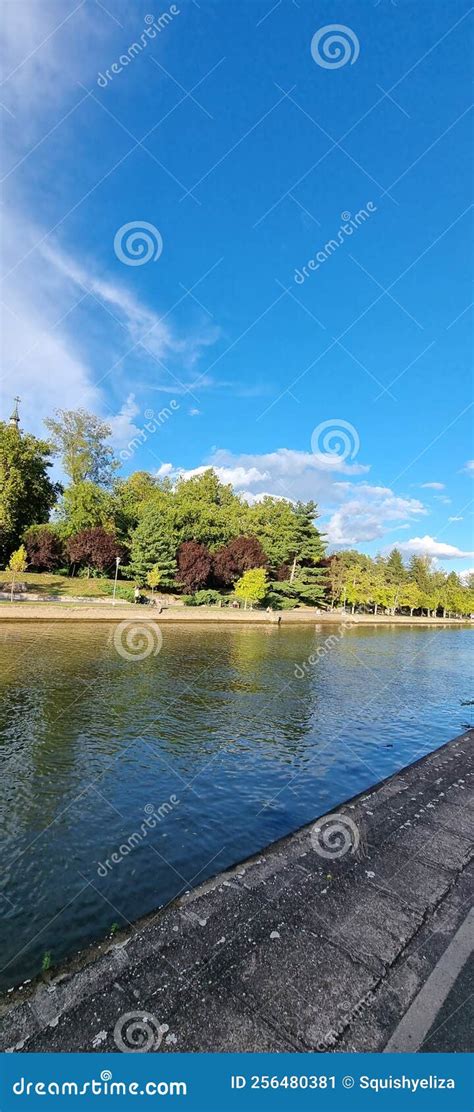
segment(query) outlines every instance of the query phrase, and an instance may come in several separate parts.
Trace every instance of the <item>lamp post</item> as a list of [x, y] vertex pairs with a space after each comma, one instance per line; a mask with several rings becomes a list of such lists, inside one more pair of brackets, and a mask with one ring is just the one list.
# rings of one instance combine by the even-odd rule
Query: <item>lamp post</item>
[[118, 570], [120, 563], [120, 558], [118, 555], [115, 559], [116, 568], [115, 569], [115, 576], [113, 594], [113, 605], [115, 605], [115, 601], [117, 582]]

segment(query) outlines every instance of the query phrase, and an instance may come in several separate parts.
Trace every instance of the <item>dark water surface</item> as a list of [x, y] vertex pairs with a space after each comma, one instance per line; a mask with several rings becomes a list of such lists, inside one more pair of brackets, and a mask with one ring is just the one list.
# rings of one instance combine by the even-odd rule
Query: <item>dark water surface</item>
[[[169, 901], [172, 897], [293, 830], [456, 735], [469, 720], [472, 708], [459, 705], [474, 695], [469, 684], [469, 628], [354, 627], [342, 632], [338, 626], [279, 627], [164, 625], [162, 650], [141, 660], [125, 660], [116, 649], [110, 625], [1, 625], [0, 629], [0, 816], [4, 843], [0, 906], [2, 930], [0, 987], [5, 988], [37, 973], [47, 952], [55, 962], [109, 931]], [[326, 650], [314, 664], [303, 664], [322, 645]], [[153, 810], [161, 820], [142, 826]]]

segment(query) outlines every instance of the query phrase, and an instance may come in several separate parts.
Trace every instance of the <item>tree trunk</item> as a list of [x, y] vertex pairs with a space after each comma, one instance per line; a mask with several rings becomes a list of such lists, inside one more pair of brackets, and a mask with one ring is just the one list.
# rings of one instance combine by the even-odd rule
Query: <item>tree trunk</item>
[[293, 562], [291, 572], [290, 574], [290, 578], [289, 582], [292, 583], [294, 579], [296, 570], [296, 557], [295, 555]]
[[351, 614], [354, 615], [355, 609], [355, 604], [353, 603], [351, 607]]
[[410, 617], [414, 616], [413, 615], [414, 609], [414, 607], [410, 607]]
[[378, 609], [378, 605], [376, 602], [374, 605], [374, 616], [378, 615], [377, 614]]
[[15, 575], [16, 574], [12, 573], [11, 596], [11, 602], [13, 602], [14, 591], [15, 581]]

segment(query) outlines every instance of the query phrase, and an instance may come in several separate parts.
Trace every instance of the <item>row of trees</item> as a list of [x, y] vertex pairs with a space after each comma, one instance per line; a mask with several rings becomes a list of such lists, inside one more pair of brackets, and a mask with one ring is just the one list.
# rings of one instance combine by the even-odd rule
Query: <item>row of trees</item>
[[[432, 569], [428, 560], [415, 556], [406, 568], [397, 549], [387, 558], [372, 559], [353, 550], [326, 557], [324, 539], [316, 527], [317, 509], [314, 502], [299, 503], [268, 497], [251, 506], [218, 478], [212, 469], [175, 483], [139, 470], [125, 479], [117, 476], [118, 465], [109, 443], [110, 428], [98, 418], [83, 410], [59, 412], [45, 423], [50, 437], [46, 441], [19, 431], [15, 425], [0, 422], [0, 561], [7, 565], [12, 553], [24, 542], [29, 569], [41, 571], [67, 570], [71, 574], [110, 574], [119, 558], [121, 575], [141, 585], [191, 592], [232, 590], [249, 571], [261, 569], [260, 597], [276, 607], [304, 604], [389, 611], [466, 614], [474, 610], [473, 584], [463, 585], [457, 576]], [[64, 486], [50, 479], [53, 457], [60, 456], [67, 482]]]
[[403, 612], [412, 615], [417, 612], [432, 616], [465, 616], [474, 612], [474, 577], [470, 575], [468, 583], [464, 584], [455, 572], [447, 573], [433, 566], [427, 557], [413, 555], [406, 566], [399, 550], [394, 548], [387, 558], [379, 556], [374, 559], [356, 551], [343, 551], [331, 557], [328, 572], [328, 594], [330, 607], [341, 606], [349, 608], [352, 613], [357, 609], [372, 610], [376, 615], [379, 609], [392, 614]]
[[[315, 525], [318, 510], [313, 502], [295, 504], [269, 497], [252, 507], [229, 486], [220, 482], [212, 469], [174, 484], [168, 479], [160, 480], [146, 472], [136, 472], [126, 479], [116, 477], [117, 464], [107, 441], [110, 429], [96, 417], [81, 411], [60, 411], [46, 423], [51, 439], [43, 441], [19, 432], [17, 428], [0, 422], [0, 551], [4, 564], [20, 543], [25, 542], [30, 569], [51, 571], [67, 568], [74, 574], [79, 570], [110, 572], [119, 556], [121, 574], [143, 585], [151, 578], [162, 588], [193, 592], [203, 589], [230, 589], [247, 570], [264, 569], [274, 601], [316, 603], [325, 599], [326, 577], [324, 541]], [[51, 480], [49, 473], [54, 456], [59, 454], [68, 482], [64, 488]]]

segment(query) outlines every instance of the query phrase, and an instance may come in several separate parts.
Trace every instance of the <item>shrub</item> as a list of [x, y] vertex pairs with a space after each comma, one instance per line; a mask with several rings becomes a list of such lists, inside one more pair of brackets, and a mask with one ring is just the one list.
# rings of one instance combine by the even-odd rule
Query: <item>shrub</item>
[[188, 606], [217, 605], [221, 602], [221, 595], [217, 590], [209, 589], [196, 591], [193, 595], [184, 596], [184, 604]]
[[[125, 584], [117, 583], [116, 590], [116, 597], [129, 602], [134, 602], [134, 588]], [[103, 588], [104, 594], [113, 596], [114, 590], [113, 584], [104, 581]]]

